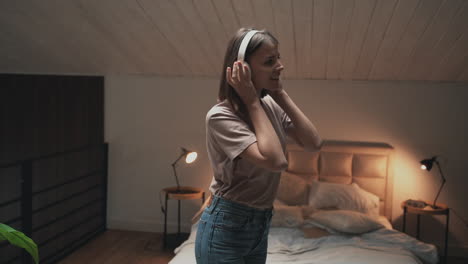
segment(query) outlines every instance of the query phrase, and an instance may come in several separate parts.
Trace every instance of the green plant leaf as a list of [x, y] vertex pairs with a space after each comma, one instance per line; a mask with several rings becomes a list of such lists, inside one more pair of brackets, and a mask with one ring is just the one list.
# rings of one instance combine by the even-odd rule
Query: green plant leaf
[[33, 258], [36, 264], [39, 263], [39, 258], [38, 249], [36, 243], [31, 239], [25, 235], [21, 232], [14, 229], [7, 225], [3, 224], [0, 223], [0, 241], [6, 240], [10, 242], [11, 244], [25, 249]]

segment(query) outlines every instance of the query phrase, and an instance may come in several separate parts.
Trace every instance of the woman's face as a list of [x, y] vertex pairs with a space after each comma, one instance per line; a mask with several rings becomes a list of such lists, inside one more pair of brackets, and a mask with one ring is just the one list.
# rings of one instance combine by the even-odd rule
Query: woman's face
[[281, 72], [284, 68], [280, 61], [280, 55], [278, 50], [278, 46], [273, 44], [269, 41], [266, 41], [251, 55], [249, 64], [252, 72], [252, 81], [258, 93], [263, 89], [273, 90], [276, 89], [280, 89], [282, 86], [280, 76]]

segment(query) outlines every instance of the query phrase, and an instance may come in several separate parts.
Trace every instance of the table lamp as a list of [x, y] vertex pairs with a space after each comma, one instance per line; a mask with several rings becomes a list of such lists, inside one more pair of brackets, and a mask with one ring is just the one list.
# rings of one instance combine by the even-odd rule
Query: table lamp
[[435, 209], [437, 208], [436, 203], [438, 197], [446, 181], [445, 177], [444, 176], [439, 163], [436, 156], [433, 157], [428, 159], [425, 159], [420, 161], [421, 167], [421, 169], [429, 171], [432, 169], [434, 163], [436, 164], [438, 168], [442, 179], [442, 183], [437, 194], [432, 206], [431, 207]]
[[177, 188], [177, 192], [179, 193], [183, 191], [184, 190], [181, 190], [179, 182], [177, 175], [176, 168], [177, 164], [181, 158], [185, 157], [185, 162], [189, 164], [195, 161], [197, 157], [197, 152], [191, 151], [186, 149], [182, 147], [181, 149], [182, 151], [180, 155], [172, 164], [174, 175], [176, 180]]

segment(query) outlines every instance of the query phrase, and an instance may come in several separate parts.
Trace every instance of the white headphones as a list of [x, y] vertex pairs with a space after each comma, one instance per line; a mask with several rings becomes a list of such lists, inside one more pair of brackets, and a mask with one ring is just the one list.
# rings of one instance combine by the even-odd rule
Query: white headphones
[[261, 32], [257, 30], [252, 30], [248, 32], [244, 37], [239, 48], [237, 59], [237, 60], [244, 61], [245, 55], [246, 50], [249, 43], [251, 39], [256, 33]]

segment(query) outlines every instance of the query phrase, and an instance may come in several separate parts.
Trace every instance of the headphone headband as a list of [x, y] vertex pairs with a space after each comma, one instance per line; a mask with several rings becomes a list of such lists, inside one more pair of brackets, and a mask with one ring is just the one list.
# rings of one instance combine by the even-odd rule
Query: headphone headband
[[261, 32], [257, 30], [250, 30], [244, 37], [239, 48], [237, 59], [237, 60], [244, 61], [245, 53], [248, 45], [251, 39], [256, 33]]

